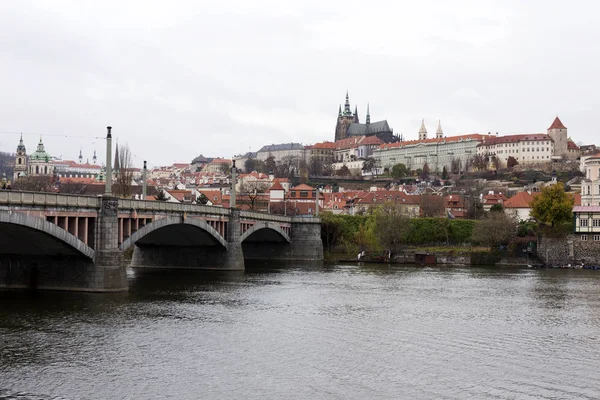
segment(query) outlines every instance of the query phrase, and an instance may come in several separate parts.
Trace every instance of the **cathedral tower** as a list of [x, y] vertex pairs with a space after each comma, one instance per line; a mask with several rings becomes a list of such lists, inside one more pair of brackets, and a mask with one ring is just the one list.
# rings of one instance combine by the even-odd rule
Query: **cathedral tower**
[[27, 171], [27, 159], [26, 148], [23, 142], [22, 134], [21, 136], [19, 144], [17, 147], [15, 162], [14, 173], [13, 181], [16, 181], [20, 177], [26, 175]]
[[351, 123], [355, 122], [355, 119], [358, 120], [358, 116], [357, 113], [353, 114], [350, 105], [348, 91], [346, 95], [344, 108], [342, 113], [341, 105], [339, 109], [336, 127], [335, 134], [335, 141], [347, 138], [348, 136], [348, 129]]

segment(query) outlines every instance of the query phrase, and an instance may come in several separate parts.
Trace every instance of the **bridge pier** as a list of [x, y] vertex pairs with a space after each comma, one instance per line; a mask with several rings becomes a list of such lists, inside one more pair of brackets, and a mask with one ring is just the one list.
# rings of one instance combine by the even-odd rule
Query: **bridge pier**
[[221, 265], [223, 270], [245, 270], [244, 258], [241, 239], [240, 216], [240, 209], [234, 208], [230, 208], [230, 214], [229, 221], [227, 225], [227, 241], [228, 247], [227, 251], [224, 255]]
[[321, 226], [319, 218], [304, 218], [301, 220], [292, 221], [291, 242], [286, 253], [283, 256], [285, 260], [296, 261], [323, 261], [324, 257], [323, 250], [323, 246], [321, 238]]
[[124, 291], [128, 290], [128, 286], [125, 267], [123, 261], [123, 253], [120, 251], [118, 243], [118, 211], [119, 199], [111, 196], [103, 196], [101, 202], [101, 207], [97, 223], [97, 230], [95, 248], [94, 267], [89, 276], [88, 290], [97, 291]]

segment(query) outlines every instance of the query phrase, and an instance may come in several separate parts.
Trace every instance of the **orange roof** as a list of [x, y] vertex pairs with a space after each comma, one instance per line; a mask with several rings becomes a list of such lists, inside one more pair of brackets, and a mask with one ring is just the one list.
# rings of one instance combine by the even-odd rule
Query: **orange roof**
[[561, 121], [557, 115], [556, 117], [552, 124], [548, 129], [567, 129]]
[[426, 144], [431, 143], [448, 143], [460, 141], [476, 140], [481, 141], [485, 140], [486, 135], [478, 134], [466, 134], [464, 135], [452, 136], [441, 138], [434, 138], [422, 140], [418, 140], [398, 142], [394, 143], [382, 144], [379, 148], [384, 149], [402, 147], [406, 145], [410, 145], [422, 143]]
[[380, 145], [384, 143], [385, 142], [376, 136], [366, 136], [360, 143], [360, 145]]
[[569, 150], [579, 150], [579, 148], [570, 138], [567, 143], [567, 146]]
[[515, 135], [495, 136], [490, 136], [485, 139], [484, 142], [477, 146], [482, 146], [493, 145], [501, 143], [513, 143], [523, 141], [529, 141], [548, 140], [553, 141], [549, 135], [545, 134], [537, 133], [532, 134], [519, 134]]
[[504, 202], [503, 207], [506, 208], [530, 208], [530, 204], [534, 198], [538, 193], [536, 192], [532, 194], [526, 191], [524, 191], [516, 194]]
[[82, 163], [70, 160], [59, 160], [54, 162], [56, 163], [54, 164], [63, 165], [67, 165], [74, 168], [80, 167], [78, 168], [97, 169], [101, 169], [101, 166], [96, 164]]
[[369, 192], [360, 198], [357, 202], [361, 204], [381, 204], [390, 201], [396, 203], [414, 204], [418, 204], [421, 196], [407, 195], [400, 191], [375, 191], [373, 192]]
[[273, 184], [271, 188], [269, 189], [271, 190], [284, 190], [283, 186], [277, 181], [276, 181], [274, 185]]
[[581, 206], [581, 194], [579, 193], [575, 193], [573, 194], [574, 200], [574, 206]]
[[301, 184], [291, 188], [291, 190], [314, 190], [314, 188], [308, 185], [304, 184]]
[[59, 180], [60, 183], [74, 183], [89, 184], [96, 183], [96, 179], [95, 178], [77, 177], [60, 177]]
[[347, 149], [357, 147], [360, 142], [360, 141], [364, 139], [364, 136], [354, 136], [356, 137], [351, 137], [339, 140], [335, 142], [336, 149]]
[[182, 163], [174, 163], [172, 166], [172, 167], [177, 168], [186, 168], [190, 166], [190, 164]]
[[315, 149], [335, 149], [336, 147], [336, 143], [332, 142], [326, 142], [328, 141], [325, 142], [317, 143], [311, 146], [310, 147], [310, 148]]

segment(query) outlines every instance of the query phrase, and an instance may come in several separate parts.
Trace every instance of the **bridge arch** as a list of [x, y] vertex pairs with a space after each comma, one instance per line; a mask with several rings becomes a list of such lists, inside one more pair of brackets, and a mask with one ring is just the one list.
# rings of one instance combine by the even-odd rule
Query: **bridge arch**
[[203, 220], [192, 218], [181, 219], [183, 218], [178, 216], [176, 217], [167, 217], [156, 220], [138, 230], [123, 242], [118, 248], [123, 251], [152, 233], [166, 227], [180, 225], [189, 226], [193, 226], [202, 230], [212, 238], [224, 248], [227, 249], [228, 246], [226, 241], [216, 230]]
[[266, 222], [260, 221], [262, 222], [257, 222], [251, 227], [243, 233], [240, 239], [242, 243], [254, 234], [261, 230], [266, 229], [276, 232], [279, 236], [281, 238], [288, 243], [291, 243], [291, 239], [287, 233], [282, 230], [278, 223], [270, 222]]
[[[41, 218], [28, 215], [24, 213], [20, 213], [11, 211], [0, 211], [0, 224], [11, 224], [29, 229], [43, 234], [57, 240], [62, 244], [66, 244], [68, 250], [73, 250], [77, 253], [81, 254], [88, 258], [93, 259], [95, 255], [95, 251], [76, 237], [64, 229], [56, 225]], [[15, 237], [27, 233], [19, 231], [8, 233], [11, 239], [15, 239]], [[36, 242], [37, 245], [44, 246], [53, 246], [51, 241], [41, 244]], [[26, 242], [21, 245], [28, 246], [32, 246], [31, 242]]]

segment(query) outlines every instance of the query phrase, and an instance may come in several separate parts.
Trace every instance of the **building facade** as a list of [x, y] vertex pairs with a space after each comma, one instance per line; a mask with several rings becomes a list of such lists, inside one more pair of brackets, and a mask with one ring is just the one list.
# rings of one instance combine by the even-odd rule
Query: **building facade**
[[553, 138], [546, 134], [523, 134], [519, 135], [493, 136], [488, 135], [483, 143], [477, 147], [477, 154], [490, 157], [495, 156], [506, 166], [509, 157], [513, 157], [519, 164], [546, 162], [550, 162], [555, 153], [555, 146]]
[[580, 151], [578, 147], [568, 136], [568, 130], [557, 116], [545, 134], [540, 133], [528, 134], [497, 136], [488, 135], [485, 141], [478, 148], [478, 154], [488, 156], [496, 156], [501, 162], [506, 163], [509, 157], [513, 157], [519, 164], [526, 164], [555, 161], [558, 160], [572, 160], [577, 159], [580, 155]]
[[425, 163], [427, 163], [431, 171], [442, 171], [445, 166], [449, 172], [453, 162], [459, 166], [459, 170], [462, 171], [467, 167], [468, 160], [477, 154], [477, 146], [484, 141], [485, 135], [477, 134], [473, 134], [445, 137], [441, 134], [436, 138], [411, 141], [406, 141], [381, 145], [378, 149], [374, 151], [374, 157], [381, 168], [391, 168], [395, 165], [401, 163], [411, 170], [422, 169]]
[[276, 160], [280, 160], [286, 157], [293, 157], [299, 160], [306, 160], [306, 153], [305, 148], [302, 144], [298, 143], [286, 143], [282, 144], [275, 144], [263, 146], [256, 154], [257, 159], [265, 161], [268, 157], [273, 156]]
[[584, 170], [585, 176], [581, 183], [581, 206], [600, 206], [600, 154], [587, 158], [584, 165], [585, 171]]

